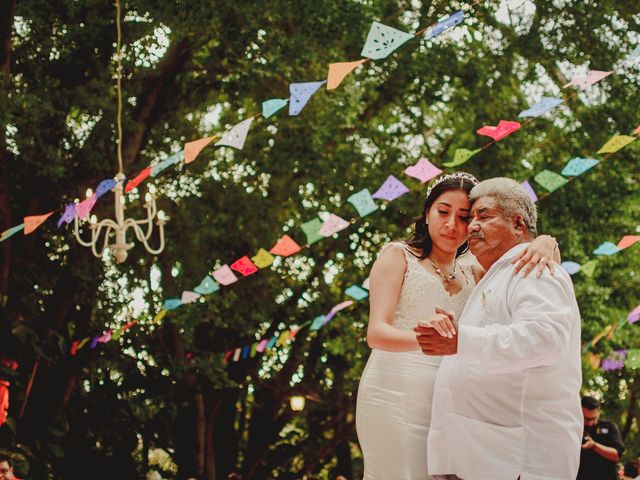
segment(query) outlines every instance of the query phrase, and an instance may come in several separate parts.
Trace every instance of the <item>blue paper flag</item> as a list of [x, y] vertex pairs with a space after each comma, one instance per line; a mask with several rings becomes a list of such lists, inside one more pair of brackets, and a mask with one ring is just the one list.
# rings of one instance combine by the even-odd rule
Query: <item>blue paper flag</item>
[[198, 286], [194, 288], [194, 292], [195, 292], [201, 295], [205, 295], [213, 293], [220, 289], [219, 285], [210, 275], [206, 275]]
[[273, 115], [287, 105], [290, 99], [270, 99], [262, 102], [262, 113], [263, 117], [268, 118]]
[[373, 22], [364, 45], [361, 55], [371, 59], [382, 59], [386, 57], [414, 36], [411, 34], [401, 31], [378, 22]]
[[320, 329], [324, 324], [325, 315], [320, 315], [315, 318], [312, 323], [310, 327], [311, 331]]
[[271, 337], [267, 344], [265, 348], [267, 349], [271, 349], [276, 344], [278, 337], [274, 335], [274, 336]]
[[599, 160], [588, 158], [575, 157], [569, 161], [562, 171], [562, 175], [567, 176], [577, 176], [587, 171], [599, 163]]
[[97, 185], [96, 192], [95, 191], [96, 198], [100, 198], [103, 195], [111, 190], [116, 186], [118, 182], [114, 179], [106, 179], [102, 181]]
[[374, 201], [368, 189], [366, 188], [348, 197], [347, 201], [353, 205], [358, 212], [359, 215], [363, 217], [377, 210], [378, 206]]
[[439, 35], [445, 31], [461, 23], [464, 19], [464, 11], [458, 11], [451, 15], [445, 19], [439, 22], [433, 27], [429, 29], [425, 33], [425, 38], [429, 40]]
[[571, 261], [563, 261], [561, 264], [562, 268], [570, 275], [572, 275], [580, 271], [581, 267], [581, 265], [575, 262]]
[[182, 302], [180, 298], [173, 298], [169, 299], [166, 299], [163, 304], [163, 309], [166, 310], [172, 310], [177, 308], [181, 306]]
[[0, 242], [1, 242], [7, 239], [23, 229], [24, 227], [24, 223], [20, 224], [13, 227], [12, 227], [4, 231], [0, 234]]
[[70, 203], [66, 205], [64, 213], [62, 214], [57, 223], [58, 228], [64, 223], [68, 224], [72, 222], [76, 214], [76, 203]]
[[312, 82], [294, 83], [290, 84], [290, 93], [291, 95], [289, 105], [289, 115], [294, 116], [299, 114], [305, 106], [311, 97], [326, 81], [318, 81]]
[[594, 255], [606, 255], [608, 256], [617, 253], [623, 249], [617, 247], [613, 242], [606, 241], [597, 247], [593, 252]]
[[249, 355], [250, 351], [250, 346], [245, 346], [242, 350], [241, 358], [243, 359], [247, 359]]
[[563, 103], [563, 99], [552, 97], [542, 97], [541, 100], [529, 108], [519, 113], [518, 117], [536, 117], [540, 116], [554, 108], [559, 105]]
[[159, 173], [166, 169], [170, 166], [179, 163], [184, 157], [184, 151], [180, 150], [166, 159], [160, 162], [151, 168], [150, 176], [153, 177], [157, 176]]
[[356, 285], [353, 285], [346, 289], [345, 292], [347, 295], [357, 300], [361, 300], [367, 297], [368, 296], [368, 292], [362, 288]]

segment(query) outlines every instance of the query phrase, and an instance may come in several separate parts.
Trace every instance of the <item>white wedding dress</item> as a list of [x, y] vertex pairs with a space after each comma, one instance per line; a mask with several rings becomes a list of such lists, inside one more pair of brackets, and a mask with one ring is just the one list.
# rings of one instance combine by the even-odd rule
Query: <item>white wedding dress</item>
[[[441, 357], [424, 355], [420, 350], [408, 352], [390, 352], [374, 349], [368, 360], [359, 384], [356, 412], [356, 425], [358, 437], [364, 458], [364, 480], [424, 480], [430, 478], [427, 472], [427, 438], [429, 429], [434, 385]], [[436, 306], [455, 312], [458, 318], [475, 284], [470, 264], [476, 260], [469, 254], [458, 259], [459, 270], [466, 279], [466, 285], [453, 297], [445, 290], [442, 279], [424, 268], [415, 256], [404, 248], [407, 266], [393, 325], [401, 330], [412, 330], [418, 321], [428, 319], [435, 311]]]

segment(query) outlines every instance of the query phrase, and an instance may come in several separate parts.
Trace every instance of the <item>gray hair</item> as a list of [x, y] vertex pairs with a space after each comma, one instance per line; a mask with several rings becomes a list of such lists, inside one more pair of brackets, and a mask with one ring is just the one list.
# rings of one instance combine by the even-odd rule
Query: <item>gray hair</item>
[[515, 215], [521, 215], [523, 219], [528, 231], [533, 237], [537, 236], [537, 213], [536, 206], [528, 194], [520, 184], [513, 180], [505, 177], [496, 177], [481, 182], [474, 187], [471, 191], [469, 197], [472, 202], [481, 197], [488, 196], [495, 198], [504, 218], [511, 220]]

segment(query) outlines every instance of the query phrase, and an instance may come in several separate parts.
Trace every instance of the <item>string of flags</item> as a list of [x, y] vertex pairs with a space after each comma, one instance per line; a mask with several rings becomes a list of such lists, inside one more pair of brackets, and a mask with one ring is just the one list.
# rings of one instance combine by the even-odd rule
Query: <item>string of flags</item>
[[[411, 34], [374, 22], [367, 36], [361, 55], [367, 58], [352, 62], [340, 62], [329, 65], [327, 80], [289, 84], [289, 99], [269, 99], [262, 103], [262, 116], [268, 118], [289, 105], [289, 115], [294, 116], [299, 114], [314, 94], [325, 84], [328, 91], [335, 89], [354, 69], [371, 59], [376, 60], [385, 58], [409, 40], [423, 34], [429, 40], [461, 23], [465, 14], [461, 11], [416, 34]], [[290, 256], [303, 248], [287, 235], [283, 235], [271, 250], [260, 249], [254, 257], [244, 256], [230, 265], [225, 265], [205, 277], [193, 291], [184, 291], [180, 298], [166, 299], [160, 312], [154, 318], [155, 322], [161, 320], [168, 311], [196, 301], [203, 295], [214, 293], [222, 286], [227, 286], [272, 264], [275, 259], [274, 255]], [[215, 146], [225, 146], [242, 150], [252, 123], [261, 114], [256, 114], [235, 125], [221, 136], [210, 136], [186, 143], [184, 149], [161, 161], [153, 163], [126, 181], [125, 191], [131, 191], [149, 177], [154, 177], [173, 165], [193, 162], [204, 148], [216, 140]], [[408, 187], [394, 176], [390, 175], [373, 195], [365, 188], [347, 198], [362, 218], [378, 209], [374, 199], [392, 201], [409, 191]], [[476, 150], [457, 149], [451, 162], [444, 163], [445, 168], [461, 165], [485, 148], [520, 129], [524, 125], [516, 121], [500, 120], [496, 126], [486, 125], [477, 130], [478, 134], [490, 137], [492, 141]], [[533, 179], [550, 193], [568, 182], [562, 175], [572, 177], [582, 174], [597, 164], [599, 160], [576, 158], [569, 162], [560, 176], [545, 169]], [[301, 228], [307, 239], [307, 246], [347, 228], [351, 223], [331, 213], [329, 219], [314, 218], [302, 224]], [[67, 204], [57, 226], [71, 222], [76, 216], [81, 219], [87, 218], [98, 198], [116, 185], [116, 180], [108, 179], [99, 184], [94, 195], [81, 202]], [[25, 217], [23, 223], [0, 233], [0, 242], [22, 230], [27, 234], [32, 232], [54, 214], [55, 210], [42, 215]], [[420, 159], [417, 164], [407, 168], [404, 172], [424, 183], [443, 172], [426, 159]], [[519, 117], [536, 118], [568, 100], [544, 96], [541, 101], [520, 113]], [[564, 87], [575, 86], [584, 89], [605, 78], [613, 72], [590, 71], [586, 77], [576, 77]], [[635, 136], [615, 135], [597, 153], [614, 153], [635, 140]], [[635, 62], [640, 56], [640, 46], [626, 58], [625, 62]], [[75, 346], [75, 352], [88, 343], [80, 341]], [[535, 196], [535, 191], [527, 181], [528, 191]], [[633, 133], [640, 133], [640, 126]]]

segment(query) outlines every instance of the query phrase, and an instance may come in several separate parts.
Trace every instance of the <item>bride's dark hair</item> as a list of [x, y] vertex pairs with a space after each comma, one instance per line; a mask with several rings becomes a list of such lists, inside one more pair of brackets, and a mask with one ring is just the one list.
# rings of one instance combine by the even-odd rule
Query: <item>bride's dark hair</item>
[[[478, 182], [476, 178], [470, 174], [462, 172], [446, 175], [432, 185], [428, 191], [421, 214], [415, 221], [414, 230], [410, 237], [404, 243], [415, 251], [420, 252], [418, 258], [423, 259], [427, 257], [431, 251], [432, 247], [432, 240], [429, 234], [426, 222], [427, 214], [431, 207], [438, 197], [447, 191], [452, 190], [456, 190], [463, 191], [469, 194], [471, 190]], [[467, 241], [457, 249], [456, 257], [460, 256], [468, 250], [468, 246]]]

